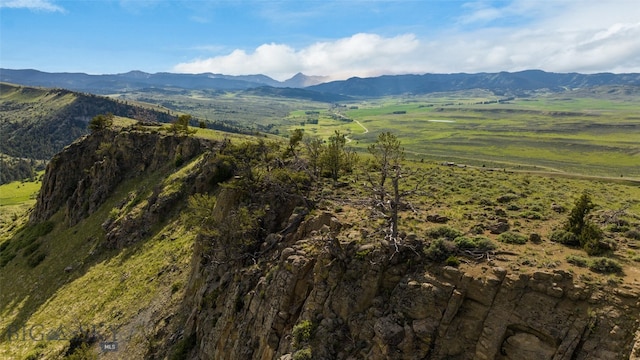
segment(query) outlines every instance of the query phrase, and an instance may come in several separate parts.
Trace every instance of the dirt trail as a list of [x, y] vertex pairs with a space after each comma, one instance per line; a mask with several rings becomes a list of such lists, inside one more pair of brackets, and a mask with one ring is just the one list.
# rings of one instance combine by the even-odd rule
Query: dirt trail
[[365, 134], [369, 132], [369, 130], [357, 120], [354, 119], [353, 121], [357, 123], [358, 125], [364, 129], [364, 133], [362, 134]]
[[[353, 121], [357, 123], [359, 126], [363, 128], [364, 132], [361, 134], [365, 134], [369, 132], [368, 128], [367, 128], [363, 125], [359, 121], [354, 119]], [[349, 143], [353, 141], [352, 139], [345, 135], [346, 143]]]

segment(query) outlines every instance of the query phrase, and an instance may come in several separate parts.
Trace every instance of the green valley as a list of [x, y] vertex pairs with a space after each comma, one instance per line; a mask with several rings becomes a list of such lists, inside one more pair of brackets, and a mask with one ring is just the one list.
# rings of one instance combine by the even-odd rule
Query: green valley
[[[639, 127], [635, 92], [621, 86], [505, 99], [484, 90], [362, 99], [331, 103], [229, 92], [167, 97], [176, 115], [195, 112], [189, 129], [183, 119], [172, 124], [118, 115], [66, 147], [48, 161], [46, 172], [0, 186], [0, 356], [19, 359], [182, 359], [449, 358], [545, 356], [562, 353], [578, 358], [615, 359], [639, 352], [638, 303], [640, 287], [640, 190], [635, 141]], [[23, 122], [33, 121], [31, 111], [51, 103], [46, 90], [37, 90], [38, 97], [19, 100]], [[166, 109], [130, 97], [114, 103], [136, 107], [147, 115], [167, 114]], [[233, 123], [218, 119], [223, 102]], [[243, 130], [232, 133], [211, 129], [217, 120], [219, 126]], [[27, 90], [15, 89], [13, 98]]]

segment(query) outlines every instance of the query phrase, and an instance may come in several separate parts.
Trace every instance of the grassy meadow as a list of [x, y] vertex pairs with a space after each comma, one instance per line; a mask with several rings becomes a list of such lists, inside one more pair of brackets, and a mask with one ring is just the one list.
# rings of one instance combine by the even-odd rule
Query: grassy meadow
[[[0, 185], [0, 206], [4, 206], [19, 205], [25, 203], [35, 203], [35, 196], [41, 185], [41, 181], [24, 181], [22, 182], [16, 181], [6, 184]], [[45, 172], [43, 171], [38, 174], [40, 175]]]
[[[354, 141], [349, 145], [364, 150], [382, 132], [391, 131], [401, 139], [407, 153], [414, 159], [427, 159], [514, 170], [543, 171], [609, 177], [640, 178], [640, 105], [634, 96], [599, 98], [600, 94], [585, 93], [551, 94], [498, 102], [499, 98], [484, 91], [461, 93], [376, 99], [350, 103], [343, 107], [327, 109], [319, 113], [317, 124], [302, 123], [304, 112], [290, 113], [291, 128], [302, 127], [308, 133], [326, 137], [338, 129]], [[369, 132], [356, 123], [334, 120], [334, 113], [359, 121]]]

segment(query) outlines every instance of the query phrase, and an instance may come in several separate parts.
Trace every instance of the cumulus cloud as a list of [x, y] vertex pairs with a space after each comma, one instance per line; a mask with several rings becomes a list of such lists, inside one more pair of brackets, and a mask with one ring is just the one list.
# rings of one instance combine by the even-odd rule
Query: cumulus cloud
[[2, 0], [0, 3], [0, 8], [28, 9], [36, 11], [57, 12], [65, 12], [65, 10], [61, 7], [48, 0]]
[[174, 67], [175, 71], [180, 72], [197, 73], [208, 72], [229, 74], [233, 75], [255, 73], [264, 73], [278, 79], [286, 79], [299, 72], [322, 75], [327, 74], [343, 78], [347, 76], [369, 76], [399, 71], [404, 56], [414, 54], [419, 45], [419, 41], [411, 34], [387, 38], [375, 34], [359, 33], [347, 38], [331, 41], [317, 42], [307, 47], [297, 50], [288, 45], [272, 43], [259, 46], [252, 52], [247, 53], [243, 50], [235, 50], [229, 54], [205, 59], [199, 59], [179, 64]]
[[634, 1], [561, 0], [541, 3], [535, 0], [514, 0], [499, 8], [485, 2], [469, 3], [463, 7], [466, 11], [451, 28], [443, 30], [439, 35], [428, 38], [409, 33], [391, 37], [386, 37], [370, 33], [359, 33], [348, 37], [312, 43], [298, 50], [286, 44], [264, 44], [251, 51], [235, 50], [228, 54], [181, 63], [174, 67], [175, 71], [192, 73], [209, 72], [231, 74], [263, 73], [281, 80], [300, 72], [311, 75], [329, 75], [336, 79], [343, 79], [353, 76], [374, 76], [383, 74], [515, 71], [527, 69], [540, 69], [559, 72], [640, 72], [640, 9]]

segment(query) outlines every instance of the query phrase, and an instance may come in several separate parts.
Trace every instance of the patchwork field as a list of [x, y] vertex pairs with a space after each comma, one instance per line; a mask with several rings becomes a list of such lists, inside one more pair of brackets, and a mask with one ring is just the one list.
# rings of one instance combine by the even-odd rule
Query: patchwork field
[[[381, 132], [390, 131], [400, 137], [407, 153], [415, 159], [433, 159], [470, 165], [536, 171], [564, 172], [607, 177], [640, 178], [640, 106], [636, 97], [623, 89], [613, 88], [606, 92], [573, 92], [543, 95], [527, 98], [499, 98], [483, 91], [427, 96], [410, 96], [361, 101], [322, 111], [317, 116], [317, 124], [305, 122], [303, 127], [307, 133], [328, 136], [336, 130], [347, 133], [353, 141], [349, 145], [364, 150]], [[294, 112], [289, 117], [294, 123], [290, 128], [301, 127], [306, 112]], [[344, 119], [357, 120], [363, 127], [354, 121], [349, 122]]]

